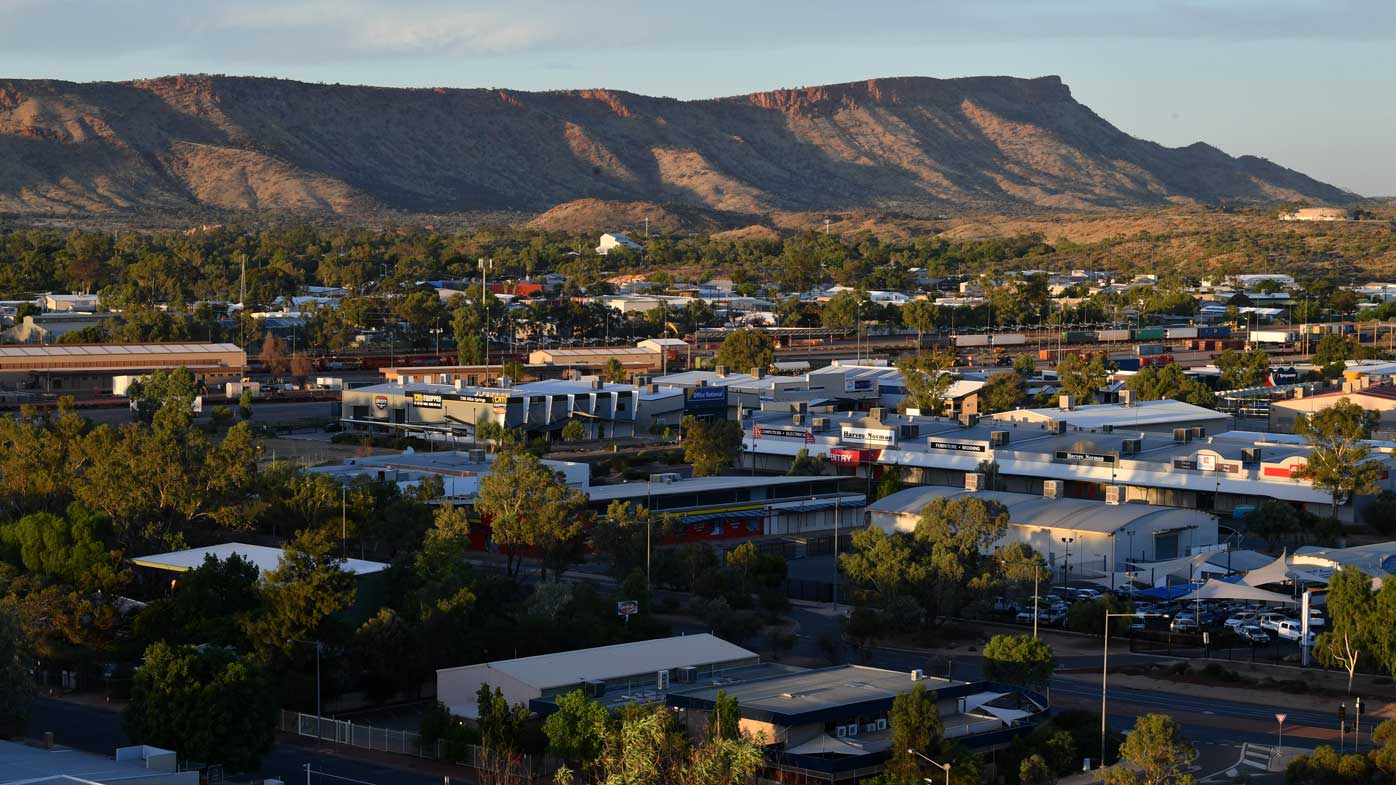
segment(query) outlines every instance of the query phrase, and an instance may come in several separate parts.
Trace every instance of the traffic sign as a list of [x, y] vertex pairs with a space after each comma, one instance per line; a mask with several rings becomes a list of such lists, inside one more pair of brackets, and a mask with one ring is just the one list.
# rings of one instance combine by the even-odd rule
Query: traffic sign
[[638, 613], [638, 601], [629, 600], [627, 601], [618, 601], [616, 604], [616, 611], [619, 616], [627, 617]]

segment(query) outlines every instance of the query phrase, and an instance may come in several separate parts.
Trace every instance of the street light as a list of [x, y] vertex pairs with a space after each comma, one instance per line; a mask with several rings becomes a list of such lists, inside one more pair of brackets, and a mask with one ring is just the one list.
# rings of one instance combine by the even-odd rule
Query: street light
[[1110, 630], [1110, 619], [1116, 617], [1144, 618], [1159, 617], [1166, 617], [1166, 614], [1152, 613], [1113, 613], [1106, 610], [1104, 614], [1105, 620], [1103, 635], [1102, 676], [1100, 768], [1105, 765], [1105, 758], [1107, 727], [1106, 699], [1107, 695], [1108, 654], [1108, 645]]
[[1061, 542], [1065, 544], [1065, 557], [1063, 573], [1063, 583], [1064, 587], [1069, 587], [1070, 549], [1070, 544], [1074, 542], [1074, 537], [1060, 537]]
[[316, 658], [316, 700], [315, 700], [317, 724], [317, 738], [319, 735], [319, 728], [321, 713], [321, 657], [323, 645], [319, 640], [314, 641], [299, 639], [287, 639], [287, 644], [296, 643], [311, 645], [315, 646]]
[[[950, 785], [950, 781], [951, 763], [940, 764], [931, 759], [927, 756], [913, 749], [908, 748], [907, 752], [924, 760], [936, 767], [944, 770], [946, 778], [946, 785]], [[926, 785], [933, 785], [931, 778], [925, 778]]]

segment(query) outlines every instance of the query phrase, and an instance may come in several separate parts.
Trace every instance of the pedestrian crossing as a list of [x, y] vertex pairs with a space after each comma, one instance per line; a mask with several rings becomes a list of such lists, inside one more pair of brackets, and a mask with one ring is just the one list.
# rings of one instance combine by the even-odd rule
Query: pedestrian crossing
[[1240, 765], [1266, 771], [1270, 770], [1270, 765], [1273, 754], [1273, 746], [1250, 743], [1244, 743]]

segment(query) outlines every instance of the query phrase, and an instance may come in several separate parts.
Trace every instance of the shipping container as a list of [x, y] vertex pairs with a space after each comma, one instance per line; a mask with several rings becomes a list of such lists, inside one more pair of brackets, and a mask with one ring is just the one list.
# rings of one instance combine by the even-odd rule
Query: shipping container
[[1096, 334], [1091, 332], [1081, 331], [1067, 331], [1064, 336], [1065, 342], [1069, 344], [1092, 343], [1096, 341]]
[[1250, 340], [1255, 343], [1276, 344], [1292, 344], [1296, 337], [1295, 333], [1291, 331], [1275, 330], [1254, 330], [1249, 335]]
[[1140, 358], [1136, 357], [1120, 358], [1113, 361], [1119, 371], [1136, 371], [1140, 369], [1141, 365]]
[[1140, 341], [1151, 341], [1162, 340], [1167, 338], [1166, 329], [1161, 327], [1144, 328], [1133, 331], [1133, 339]]
[[992, 345], [999, 346], [1012, 346], [1023, 345], [1027, 342], [1024, 334], [996, 334], [992, 336]]
[[1231, 334], [1231, 328], [1228, 326], [1204, 326], [1197, 328], [1197, 337], [1202, 338], [1229, 338]]
[[1167, 351], [1167, 347], [1161, 344], [1140, 344], [1135, 347], [1135, 356], [1147, 356], [1163, 354]]
[[1139, 360], [1141, 367], [1160, 367], [1172, 364], [1174, 357], [1170, 354], [1158, 354], [1140, 357]]
[[229, 382], [225, 384], [225, 396], [231, 399], [239, 397], [244, 390], [248, 390], [254, 398], [261, 395], [262, 387], [261, 383], [255, 382]]
[[955, 335], [954, 340], [956, 347], [970, 347], [987, 346], [991, 343], [988, 335]]
[[1131, 331], [1127, 329], [1111, 329], [1107, 330], [1101, 330], [1096, 334], [1099, 341], [1104, 342], [1127, 341], [1131, 340]]
[[1188, 339], [1198, 337], [1199, 333], [1197, 327], [1167, 327], [1166, 330], [1166, 337], [1171, 340]]

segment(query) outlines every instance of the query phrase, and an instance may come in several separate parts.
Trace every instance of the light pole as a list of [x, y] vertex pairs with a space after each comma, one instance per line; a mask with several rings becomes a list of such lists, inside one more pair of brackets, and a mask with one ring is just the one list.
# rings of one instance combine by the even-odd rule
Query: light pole
[[1100, 767], [1104, 767], [1105, 761], [1107, 730], [1107, 685], [1108, 663], [1108, 645], [1110, 630], [1110, 619], [1117, 617], [1146, 618], [1155, 617], [1162, 617], [1166, 614], [1150, 613], [1141, 614], [1129, 613], [1112, 613], [1107, 610], [1104, 614], [1102, 669], [1101, 723]]
[[1061, 542], [1065, 544], [1065, 552], [1063, 574], [1063, 587], [1069, 587], [1070, 551], [1070, 544], [1074, 542], [1074, 537], [1060, 537]]
[[300, 643], [314, 646], [316, 654], [316, 698], [315, 702], [316, 710], [316, 736], [319, 737], [321, 710], [321, 658], [323, 645], [319, 640], [314, 641], [299, 639], [288, 639], [286, 643]]
[[[951, 763], [940, 764], [931, 759], [927, 756], [913, 749], [908, 748], [908, 753], [916, 756], [926, 761], [936, 767], [942, 769], [945, 773], [945, 779], [946, 785], [950, 785], [950, 781]], [[933, 785], [931, 778], [925, 778], [926, 785]]]

